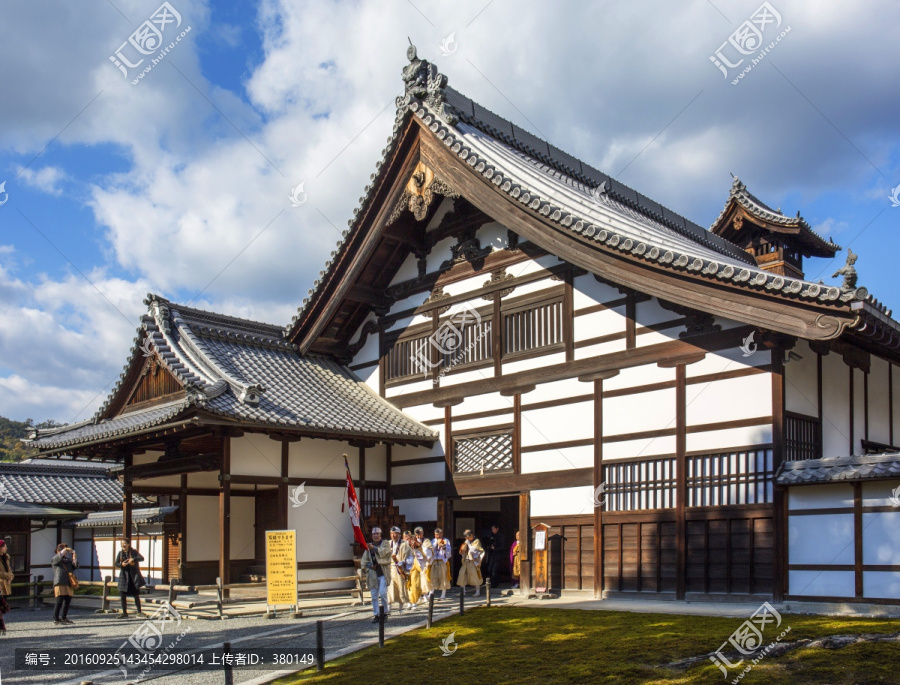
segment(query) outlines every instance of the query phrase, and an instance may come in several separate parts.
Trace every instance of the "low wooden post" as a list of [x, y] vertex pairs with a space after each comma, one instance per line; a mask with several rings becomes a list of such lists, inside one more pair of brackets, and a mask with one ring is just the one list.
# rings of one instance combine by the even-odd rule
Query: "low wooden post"
[[226, 660], [224, 656], [231, 653], [231, 642], [225, 642], [223, 646], [223, 656], [224, 678], [225, 685], [233, 685], [234, 681], [233, 674], [233, 669], [230, 660]]
[[170, 607], [173, 606], [175, 599], [176, 601], [177, 594], [174, 583], [170, 581], [168, 592], [168, 596], [167, 600]]
[[426, 624], [426, 628], [431, 629], [433, 620], [434, 600], [434, 596], [432, 592], [429, 596], [428, 605], [428, 610]]
[[98, 613], [104, 614], [109, 611], [109, 585], [111, 581], [111, 576], [108, 575], [103, 577], [103, 582], [101, 598], [101, 607]]
[[385, 613], [384, 606], [380, 604], [379, 615], [379, 648], [384, 648], [384, 635]]
[[486, 606], [489, 607], [491, 606], [491, 582], [490, 578], [486, 578]]
[[461, 617], [464, 614], [465, 592], [465, 586], [462, 586], [460, 594], [460, 606], [459, 613]]
[[323, 620], [317, 620], [316, 625], [316, 658], [317, 670], [320, 671], [324, 670], [325, 651], [324, 650]]
[[221, 620], [224, 616], [223, 609], [223, 599], [224, 601], [223, 592], [224, 592], [223, 585], [223, 581], [221, 577], [217, 577], [216, 580], [217, 608], [218, 612], [218, 616]]
[[32, 584], [33, 591], [32, 596], [32, 609], [36, 611], [38, 608], [39, 597], [42, 587], [43, 575], [37, 575], [35, 580]]

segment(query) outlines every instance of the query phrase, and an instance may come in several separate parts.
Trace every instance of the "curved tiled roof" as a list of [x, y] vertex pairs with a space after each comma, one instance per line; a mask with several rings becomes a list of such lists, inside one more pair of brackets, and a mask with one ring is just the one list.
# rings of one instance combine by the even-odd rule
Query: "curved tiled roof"
[[[900, 479], [900, 453], [894, 453], [872, 454], [784, 462], [776, 475], [776, 482], [781, 485], [817, 484], [887, 478]], [[889, 496], [890, 492], [886, 490], [885, 497]]]
[[748, 191], [745, 184], [735, 177], [727, 200], [723, 209], [712, 225], [711, 229], [716, 227], [726, 214], [732, 200], [736, 202], [751, 214], [766, 222], [775, 225], [799, 229], [810, 242], [819, 247], [832, 253], [839, 252], [842, 248], [831, 240], [827, 240], [813, 230], [807, 222], [798, 214], [792, 218], [770, 207]]
[[[63, 465], [0, 464], [0, 483], [7, 498], [12, 501], [31, 504], [50, 504], [56, 506], [75, 505], [90, 506], [119, 505], [122, 501], [123, 490], [118, 480], [108, 477], [105, 469]], [[134, 496], [134, 503], [148, 503], [144, 497]]]
[[[438, 438], [436, 432], [404, 414], [333, 359], [313, 354], [301, 356], [294, 345], [284, 340], [281, 327], [221, 315], [177, 304], [155, 295], [147, 295], [148, 314], [142, 318], [143, 343], [136, 341], [129, 361], [109, 399], [92, 419], [76, 425], [33, 433], [33, 445], [42, 451], [86, 444], [141, 431], [172, 421], [193, 409], [247, 423], [325, 433], [430, 442]], [[148, 408], [126, 412], [104, 419], [104, 415], [125, 389], [125, 382], [137, 354], [152, 353], [184, 386], [186, 396]]]
[[[386, 161], [394, 154], [401, 134], [412, 115], [419, 118], [434, 135], [477, 172], [527, 208], [605, 248], [652, 264], [656, 267], [680, 271], [770, 295], [822, 303], [868, 302], [884, 313], [884, 309], [862, 287], [845, 293], [840, 288], [775, 274], [758, 268], [750, 255], [736, 245], [682, 217], [492, 113], [446, 85], [446, 78], [432, 65], [422, 59], [411, 64], [427, 74], [427, 95], [413, 87], [397, 100], [397, 111], [393, 131], [365, 190], [343, 236], [290, 323], [285, 328], [285, 335], [292, 336], [333, 276], [338, 259], [347, 248], [349, 236], [362, 228], [362, 217], [385, 179]], [[756, 200], [763, 212], [765, 205]]]

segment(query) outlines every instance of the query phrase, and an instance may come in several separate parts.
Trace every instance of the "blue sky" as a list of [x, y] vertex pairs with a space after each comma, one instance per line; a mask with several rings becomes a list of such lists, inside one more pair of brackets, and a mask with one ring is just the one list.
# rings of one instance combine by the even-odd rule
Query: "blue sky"
[[[0, 35], [5, 67], [0, 116], [0, 183], [6, 181], [0, 207], [0, 416], [68, 421], [90, 417], [120, 372], [149, 292], [233, 314], [285, 325], [336, 245], [390, 132], [408, 36], [448, 76], [450, 84], [486, 106], [703, 225], [710, 225], [723, 206], [734, 172], [759, 198], [791, 215], [799, 211], [817, 230], [859, 254], [860, 282], [890, 307], [900, 306], [893, 258], [900, 207], [892, 207], [891, 190], [900, 185], [898, 49], [889, 29], [899, 23], [900, 5], [882, 0], [855, 5], [772, 1], [763, 38], [776, 44], [735, 86], [726, 78], [709, 59], [717, 52], [734, 60], [729, 37], [763, 6], [757, 1], [620, 4], [492, 1], [426, 2], [216, 2], [171, 0], [161, 22], [161, 47], [173, 46], [136, 84], [130, 83], [145, 63], [124, 77], [109, 56], [139, 57], [128, 38], [163, 7], [159, 0], [86, 0], [77, 7], [63, 0], [3, 5]], [[843, 262], [843, 252], [835, 261], [810, 260], [805, 276], [826, 281]], [[302, 181], [310, 200], [301, 207], [291, 207], [290, 190]]]

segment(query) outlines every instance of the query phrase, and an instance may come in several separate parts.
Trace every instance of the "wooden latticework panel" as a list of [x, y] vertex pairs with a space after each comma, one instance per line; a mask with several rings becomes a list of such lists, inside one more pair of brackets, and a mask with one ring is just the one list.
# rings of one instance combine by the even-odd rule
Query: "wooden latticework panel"
[[454, 439], [453, 466], [453, 472], [459, 474], [509, 470], [513, 469], [512, 448], [512, 435], [511, 432], [467, 438]]

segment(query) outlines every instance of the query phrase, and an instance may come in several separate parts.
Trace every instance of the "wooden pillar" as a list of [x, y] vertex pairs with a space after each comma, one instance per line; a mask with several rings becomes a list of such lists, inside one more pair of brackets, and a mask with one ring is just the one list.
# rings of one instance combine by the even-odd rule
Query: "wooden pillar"
[[573, 283], [574, 275], [571, 268], [564, 273], [563, 321], [563, 336], [565, 347], [565, 358], [566, 362], [574, 361], [574, 292]]
[[180, 478], [179, 513], [179, 524], [180, 536], [179, 553], [180, 557], [178, 562], [179, 570], [179, 579], [183, 584], [185, 581], [185, 568], [187, 560], [187, 526], [188, 504], [187, 499], [188, 475], [183, 473]]
[[[785, 489], [775, 483], [773, 487], [773, 527], [774, 531], [773, 578], [772, 596], [776, 602], [782, 602], [786, 590], [788, 581], [786, 560], [788, 552], [786, 528], [788, 521], [785, 511], [787, 505]], [[771, 349], [772, 367], [772, 405], [773, 473], [777, 472], [784, 459], [784, 423], [785, 405], [784, 350], [780, 345]], [[750, 532], [751, 538], [755, 535], [752, 519]], [[751, 570], [755, 564], [755, 559], [750, 558]], [[753, 589], [751, 581], [751, 593]]]
[[635, 293], [632, 291], [626, 295], [626, 349], [634, 349], [636, 346], [636, 300]]
[[288, 440], [284, 439], [281, 442], [281, 458], [280, 471], [281, 481], [278, 486], [277, 503], [277, 524], [278, 528], [284, 530], [288, 529], [289, 523], [289, 487], [288, 483], [289, 473], [289, 448], [290, 444]]
[[862, 486], [860, 482], [853, 483], [854, 503], [853, 511], [854, 515], [854, 560], [855, 582], [855, 598], [862, 599], [864, 595], [863, 572], [863, 535]]
[[817, 353], [817, 392], [818, 418], [819, 424], [817, 458], [824, 456], [824, 419], [823, 396], [823, 353]]
[[392, 444], [388, 443], [386, 446], [386, 479], [387, 487], [386, 498], [387, 500], [386, 505], [390, 503], [390, 490], [392, 479]]
[[531, 576], [530, 544], [531, 540], [530, 513], [530, 492], [524, 492], [519, 495], [519, 507], [520, 559], [520, 587], [526, 596], [532, 587]]
[[893, 447], [894, 443], [894, 417], [893, 384], [893, 363], [888, 362], [889, 375], [888, 376], [888, 397], [889, 419], [889, 442]]
[[357, 489], [357, 494], [361, 509], [365, 513], [365, 500], [367, 488], [365, 483], [366, 479], [366, 454], [365, 447], [361, 446], [358, 449], [358, 472], [359, 486]]
[[677, 551], [676, 566], [676, 599], [684, 599], [686, 592], [687, 547], [686, 542], [686, 365], [680, 362], [676, 367], [676, 547]]
[[452, 428], [452, 424], [451, 405], [444, 406], [445, 414], [445, 418], [444, 422], [445, 430], [445, 460], [448, 471], [452, 478], [453, 468], [453, 451]]
[[517, 474], [521, 474], [521, 393], [516, 393], [514, 397], [513, 435], [512, 436], [512, 449], [513, 471]]
[[219, 514], [219, 576], [224, 584], [230, 584], [230, 514], [231, 508], [230, 495], [230, 474], [231, 458], [230, 445], [231, 437], [226, 434], [222, 439], [221, 449], [222, 453], [222, 463], [220, 475]]
[[492, 338], [492, 353], [495, 376], [502, 376], [502, 316], [500, 291], [494, 292], [493, 311], [491, 328]]
[[123, 462], [125, 467], [123, 483], [123, 520], [122, 531], [123, 537], [127, 538], [131, 537], [133, 503], [132, 498], [133, 490], [132, 481], [129, 470], [133, 465], [133, 455], [127, 452], [124, 456]]
[[863, 403], [864, 401], [864, 439], [868, 441], [869, 439], [869, 373], [867, 370], [863, 370], [864, 392]]

